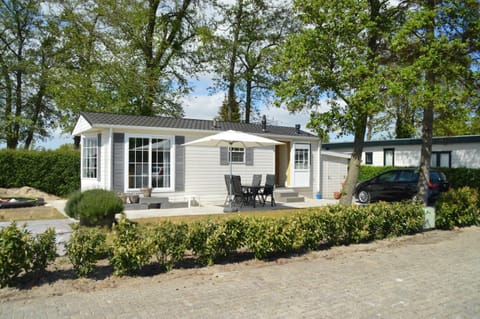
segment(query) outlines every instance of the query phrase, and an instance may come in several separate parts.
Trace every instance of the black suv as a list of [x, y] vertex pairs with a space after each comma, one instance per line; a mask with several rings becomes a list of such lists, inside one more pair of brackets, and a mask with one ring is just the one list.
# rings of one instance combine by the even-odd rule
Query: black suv
[[[399, 201], [407, 199], [412, 199], [416, 197], [418, 190], [418, 169], [394, 169], [378, 175], [366, 181], [357, 184], [354, 192], [355, 196], [360, 203], [367, 203], [371, 201], [376, 201], [380, 200], [387, 201]], [[438, 199], [439, 193], [448, 190], [449, 184], [444, 174], [441, 172], [430, 170], [430, 181], [428, 191], [428, 201], [430, 205]]]

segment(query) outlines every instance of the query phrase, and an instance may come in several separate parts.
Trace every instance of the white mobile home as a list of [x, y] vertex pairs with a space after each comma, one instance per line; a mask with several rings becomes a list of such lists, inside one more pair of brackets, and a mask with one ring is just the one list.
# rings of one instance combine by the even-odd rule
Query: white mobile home
[[166, 197], [173, 200], [194, 196], [202, 200], [221, 200], [225, 198], [226, 190], [224, 175], [229, 173], [227, 149], [215, 147], [183, 146], [185, 143], [226, 130], [234, 130], [257, 135], [283, 142], [283, 145], [259, 148], [233, 149], [232, 159], [233, 173], [242, 177], [242, 182], [250, 182], [253, 174], [262, 174], [265, 182], [265, 174], [276, 174], [276, 185], [294, 189], [306, 196], [311, 197], [319, 191], [319, 163], [320, 145], [318, 137], [295, 127], [276, 126], [264, 124], [249, 124], [190, 119], [125, 115], [87, 112], [82, 112], [79, 117], [72, 134], [81, 137], [81, 190], [100, 188], [123, 193], [136, 193], [145, 188], [152, 188], [152, 196]]
[[[475, 168], [480, 168], [480, 135], [470, 135], [472, 136], [433, 137], [431, 167], [449, 167], [454, 168], [458, 167]], [[394, 139], [396, 140], [372, 141], [366, 141], [364, 147], [362, 157], [362, 165], [383, 166], [414, 167], [419, 165], [420, 157], [421, 139]], [[322, 145], [322, 149], [347, 154], [351, 154], [353, 147], [353, 143], [349, 142], [341, 142], [339, 143], [329, 143]]]

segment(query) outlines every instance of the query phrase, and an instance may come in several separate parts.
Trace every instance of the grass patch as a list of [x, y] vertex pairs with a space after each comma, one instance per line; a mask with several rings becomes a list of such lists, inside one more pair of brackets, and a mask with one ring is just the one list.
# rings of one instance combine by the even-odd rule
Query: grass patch
[[49, 206], [37, 206], [35, 207], [31, 207], [0, 209], [0, 221], [8, 222], [13, 221], [22, 221], [37, 220], [60, 219], [64, 219], [68, 218], [53, 207]]
[[166, 221], [170, 221], [176, 223], [192, 223], [198, 221], [212, 220], [214, 221], [225, 220], [238, 217], [259, 217], [280, 218], [293, 215], [293, 214], [304, 211], [307, 211], [308, 209], [303, 209], [281, 209], [265, 211], [265, 210], [254, 211], [250, 211], [231, 213], [218, 214], [198, 215], [187, 215], [177, 216], [161, 217], [139, 218], [138, 219], [130, 218], [129, 219], [140, 224], [148, 225], [149, 224], [157, 224]]

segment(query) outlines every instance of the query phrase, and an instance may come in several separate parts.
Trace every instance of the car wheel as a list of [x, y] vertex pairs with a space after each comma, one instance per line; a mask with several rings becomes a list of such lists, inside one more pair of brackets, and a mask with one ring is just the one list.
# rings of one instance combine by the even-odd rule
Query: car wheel
[[368, 191], [364, 190], [360, 190], [357, 194], [357, 198], [360, 203], [364, 204], [369, 203], [371, 198], [370, 197], [370, 193]]

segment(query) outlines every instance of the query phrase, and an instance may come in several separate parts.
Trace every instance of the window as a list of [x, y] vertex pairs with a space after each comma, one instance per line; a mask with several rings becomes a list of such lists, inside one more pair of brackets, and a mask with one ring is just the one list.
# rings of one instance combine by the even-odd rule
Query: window
[[365, 152], [365, 164], [369, 165], [373, 164], [373, 153], [371, 152]]
[[307, 145], [297, 144], [295, 150], [295, 160], [294, 165], [295, 169], [309, 169], [309, 145]]
[[150, 187], [155, 188], [170, 188], [171, 184], [171, 160], [170, 147], [171, 143], [170, 139], [130, 137], [128, 144], [128, 189], [138, 189]]
[[83, 138], [82, 149], [82, 178], [97, 178], [98, 158], [98, 136], [89, 136]]
[[445, 167], [450, 168], [451, 166], [451, 152], [447, 151], [442, 151], [444, 152], [432, 152], [431, 159], [431, 167]]
[[232, 163], [244, 163], [245, 161], [245, 149], [243, 148], [238, 148], [234, 147], [232, 148], [231, 149], [231, 155]]
[[384, 149], [384, 166], [393, 166], [395, 165], [394, 156], [394, 150], [393, 148], [391, 149]]

